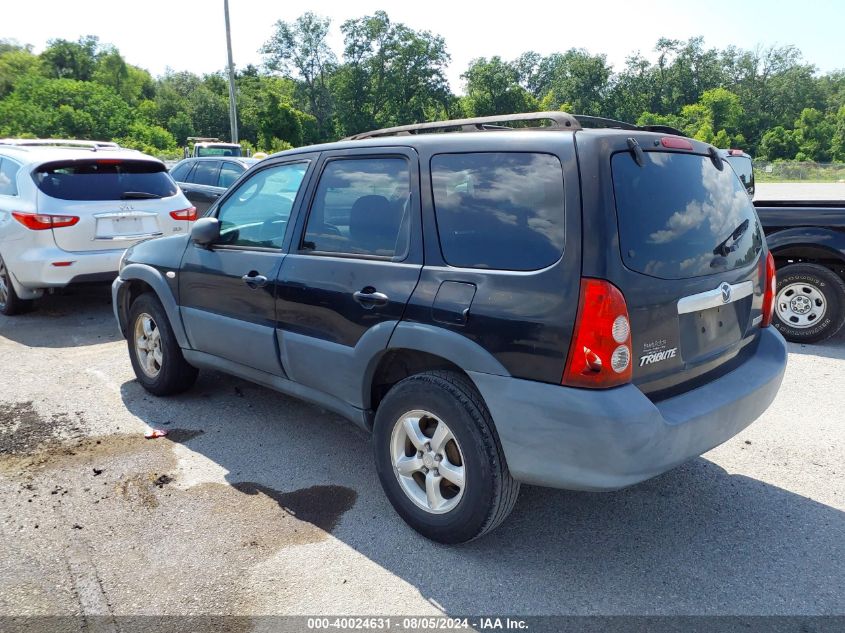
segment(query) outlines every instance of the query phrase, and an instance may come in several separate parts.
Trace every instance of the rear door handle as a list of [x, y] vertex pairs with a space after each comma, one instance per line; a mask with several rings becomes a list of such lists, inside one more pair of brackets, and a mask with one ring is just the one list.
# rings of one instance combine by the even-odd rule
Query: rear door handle
[[366, 309], [371, 309], [374, 307], [387, 305], [389, 298], [386, 294], [377, 291], [371, 287], [367, 287], [359, 291], [353, 292], [353, 298]]
[[249, 287], [254, 289], [266, 286], [268, 280], [266, 276], [260, 275], [255, 271], [251, 271], [251, 272], [241, 277], [242, 281], [244, 281]]

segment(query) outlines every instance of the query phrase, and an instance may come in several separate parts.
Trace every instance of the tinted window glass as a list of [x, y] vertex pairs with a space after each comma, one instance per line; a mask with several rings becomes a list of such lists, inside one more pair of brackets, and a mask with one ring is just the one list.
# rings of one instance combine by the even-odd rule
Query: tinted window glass
[[217, 175], [220, 165], [220, 161], [197, 161], [196, 166], [191, 176], [191, 182], [201, 185], [217, 186]]
[[755, 211], [745, 190], [733, 171], [726, 164], [720, 172], [709, 157], [683, 153], [645, 152], [645, 166], [638, 166], [629, 152], [613, 155], [612, 168], [622, 254], [625, 263], [629, 268], [661, 278], [677, 279], [708, 275], [740, 267], [754, 261], [762, 246], [762, 238]]
[[239, 176], [244, 172], [244, 168], [240, 164], [229, 162], [224, 162], [221, 168], [218, 180], [218, 186], [226, 188], [232, 185]]
[[562, 169], [559, 159], [552, 155], [532, 153], [475, 153], [471, 154], [446, 154], [434, 156], [431, 161], [432, 183], [439, 236], [444, 259], [452, 266], [514, 270], [535, 270], [552, 264], [560, 258], [564, 243], [564, 195]]
[[743, 156], [730, 156], [725, 159], [736, 173], [749, 195], [753, 195], [755, 191], [755, 186], [752, 161], [749, 157]]
[[177, 194], [177, 187], [163, 164], [149, 161], [129, 161], [110, 159], [79, 161], [71, 163], [51, 163], [41, 166], [34, 175], [34, 180], [41, 191], [51, 197], [68, 200], [115, 200], [148, 197], [169, 197]]
[[0, 195], [14, 196], [18, 194], [16, 178], [19, 168], [18, 164], [8, 159], [0, 158]]
[[193, 165], [193, 163], [189, 161], [178, 164], [170, 172], [173, 179], [178, 182], [187, 182], [188, 173]]
[[221, 237], [218, 243], [236, 246], [281, 248], [293, 204], [309, 164], [302, 162], [276, 166], [257, 172], [239, 186], [235, 192], [222, 204], [217, 215], [221, 226]]
[[372, 158], [365, 159], [333, 160], [326, 165], [317, 188], [302, 247], [309, 250], [388, 257], [400, 260], [406, 258], [410, 225], [410, 176], [408, 162], [402, 158]]

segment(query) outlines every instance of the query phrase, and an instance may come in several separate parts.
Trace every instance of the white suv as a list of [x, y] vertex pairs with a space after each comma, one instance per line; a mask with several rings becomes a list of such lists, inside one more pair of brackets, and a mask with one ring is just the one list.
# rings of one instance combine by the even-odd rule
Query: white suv
[[117, 274], [120, 259], [127, 247], [148, 238], [189, 232], [197, 213], [172, 179], [161, 161], [139, 152], [118, 147], [112, 143], [71, 141], [0, 140], [0, 313], [10, 315], [28, 310], [45, 289], [65, 286], [71, 283], [114, 279]]

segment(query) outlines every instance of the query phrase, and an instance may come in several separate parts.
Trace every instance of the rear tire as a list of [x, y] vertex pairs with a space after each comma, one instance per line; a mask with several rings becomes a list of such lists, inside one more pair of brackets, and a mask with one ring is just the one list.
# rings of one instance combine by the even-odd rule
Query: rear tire
[[777, 290], [773, 323], [786, 339], [798, 343], [812, 343], [822, 341], [836, 334], [845, 324], [845, 282], [835, 273], [822, 265], [807, 263], [799, 263], [785, 266], [777, 271]]
[[21, 299], [16, 293], [10, 278], [10, 274], [1, 256], [0, 259], [0, 313], [6, 316], [11, 316], [20, 314], [31, 311], [34, 306], [34, 301]]
[[135, 299], [129, 308], [128, 329], [128, 347], [130, 359], [138, 381], [148, 392], [158, 396], [166, 396], [183, 392], [193, 386], [199, 371], [186, 361], [176, 340], [165, 311], [157, 297], [150, 293], [144, 293]]
[[391, 504], [408, 525], [429, 539], [446, 544], [462, 543], [479, 537], [494, 529], [509, 515], [517, 500], [520, 485], [511, 477], [489, 413], [479, 393], [468, 379], [453, 371], [430, 371], [408, 377], [392, 387], [378, 407], [374, 427], [373, 438], [376, 466], [382, 486]]

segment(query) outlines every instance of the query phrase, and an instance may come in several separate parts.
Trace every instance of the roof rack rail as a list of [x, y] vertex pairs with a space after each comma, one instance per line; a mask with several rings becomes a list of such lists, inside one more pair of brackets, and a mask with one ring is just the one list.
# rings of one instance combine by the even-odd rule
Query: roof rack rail
[[11, 138], [0, 139], [0, 145], [24, 147], [45, 147], [88, 148], [93, 150], [104, 149], [120, 149], [118, 143], [106, 141], [86, 140], [60, 139], [33, 139]]
[[[559, 111], [539, 112], [498, 115], [439, 121], [386, 128], [369, 131], [350, 136], [343, 140], [358, 140], [390, 136], [402, 136], [443, 131], [473, 132], [501, 130], [555, 130], [574, 131], [582, 128], [574, 115]], [[548, 121], [550, 125], [524, 127], [516, 128], [502, 124], [526, 121]]]
[[686, 136], [686, 134], [677, 128], [665, 125], [645, 125], [641, 126], [608, 118], [575, 114], [574, 117], [581, 123], [583, 127], [602, 128], [607, 128], [664, 133], [681, 136]]

